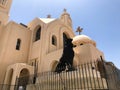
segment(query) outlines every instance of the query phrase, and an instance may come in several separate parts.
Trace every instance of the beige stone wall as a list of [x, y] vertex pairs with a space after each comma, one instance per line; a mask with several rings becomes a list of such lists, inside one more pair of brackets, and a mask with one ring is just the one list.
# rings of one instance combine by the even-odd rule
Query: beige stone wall
[[[36, 59], [36, 58], [40, 60], [41, 48], [42, 41], [43, 33], [45, 26], [43, 22], [42, 22], [37, 18], [35, 18], [35, 19], [31, 21], [28, 25], [28, 26], [30, 29], [32, 33], [30, 39], [31, 37], [30, 43], [29, 56], [29, 61], [27, 62], [32, 62], [30, 61]], [[41, 33], [40, 40], [36, 41], [34, 41], [36, 30], [40, 25], [41, 27]]]
[[54, 67], [55, 63], [59, 61], [59, 60], [62, 55], [63, 49], [59, 49], [59, 50], [52, 52], [46, 55], [43, 56], [45, 56], [39, 64], [41, 64], [39, 67], [39, 72], [41, 72], [52, 71], [53, 68], [54, 70]]
[[77, 65], [86, 63], [91, 62], [93, 62], [101, 58], [99, 57], [102, 56], [104, 60], [104, 56], [103, 53], [96, 48], [96, 47], [91, 44], [83, 44], [85, 45], [78, 46], [74, 48], [74, 50], [76, 57], [75, 55], [75, 60], [77, 63]]
[[[51, 64], [56, 60], [58, 61], [62, 54], [62, 50], [61, 50], [63, 47], [63, 33], [65, 33], [69, 38], [73, 38], [74, 37], [74, 33], [73, 33], [72, 29], [63, 24], [60, 20], [56, 20], [50, 23], [46, 24], [42, 22], [37, 18], [35, 19], [30, 23], [28, 25], [32, 31], [31, 45], [29, 58], [29, 62], [30, 62], [36, 59], [39, 61], [39, 70], [38, 72], [46, 71], [51, 70]], [[40, 40], [36, 41], [37, 42], [33, 42], [34, 34], [35, 36], [34, 31], [35, 31], [37, 26], [41, 26], [41, 36]], [[52, 45], [52, 37], [53, 35], [56, 36], [57, 43], [55, 47], [55, 45]]]
[[[2, 34], [4, 30], [4, 25], [0, 24], [0, 42], [2, 38]], [[1, 46], [1, 42], [0, 44]], [[0, 49], [0, 51], [1, 51], [1, 50]]]
[[[1, 36], [2, 38], [0, 42], [1, 42], [1, 46], [0, 57], [1, 58], [0, 61], [1, 64], [0, 69], [0, 74], [2, 78], [0, 81], [1, 81], [0, 84], [3, 81], [5, 73], [7, 66], [11, 65], [12, 64], [19, 63], [21, 62], [26, 63], [28, 59], [30, 40], [31, 35], [31, 31], [28, 29], [20, 25], [13, 22], [10, 22], [5, 28]], [[20, 40], [21, 38], [21, 45], [20, 50], [16, 50], [16, 45], [18, 37]]]

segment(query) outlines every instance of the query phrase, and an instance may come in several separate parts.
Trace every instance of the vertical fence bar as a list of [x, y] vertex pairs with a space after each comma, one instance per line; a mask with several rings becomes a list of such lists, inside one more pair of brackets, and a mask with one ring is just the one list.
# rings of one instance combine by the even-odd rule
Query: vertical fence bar
[[83, 82], [82, 77], [81, 69], [82, 70], [81, 65], [80, 64], [79, 68], [79, 72], [80, 78], [79, 77], [80, 82], [80, 86], [81, 88], [79, 89], [83, 89], [82, 83], [83, 85], [82, 80]]
[[[61, 89], [63, 86], [62, 76], [61, 75], [63, 74], [59, 73], [60, 85], [59, 89], [60, 87]], [[61, 87], [61, 86], [62, 86], [62, 87]]]
[[70, 90], [74, 89], [73, 88], [72, 83], [72, 79], [71, 72], [69, 72], [70, 80]]
[[42, 82], [43, 82], [41, 87], [41, 89], [43, 85], [43, 90], [45, 90], [45, 76], [44, 75], [45, 73], [43, 71], [42, 75], [43, 73], [42, 78]]
[[[77, 74], [76, 76], [76, 70], [73, 71], [74, 77], [73, 77], [75, 85], [74, 87], [75, 87], [76, 90], [77, 88], [77, 76], [76, 78]], [[74, 68], [74, 67], [73, 66], [73, 68]]]
[[49, 88], [49, 84], [48, 77], [49, 72], [47, 72], [46, 75], [46, 88], [48, 89]]
[[[43, 85], [43, 89], [44, 90], [45, 90], [45, 73], [41, 73], [43, 74], [42, 82], [43, 81], [42, 85]], [[42, 86], [41, 86], [41, 87], [42, 87]]]
[[[118, 73], [117, 68], [115, 68], [115, 72], [114, 76], [116, 84], [116, 89], [120, 89], [120, 82], [119, 84], [120, 80], [119, 82], [120, 78], [117, 77], [119, 77]], [[117, 81], [117, 79], [118, 79], [118, 80]], [[118, 85], [119, 85], [119, 86], [118, 87]]]
[[41, 77], [39, 77], [40, 79], [40, 88], [41, 90], [43, 86], [44, 87], [42, 84], [43, 80], [42, 82], [43, 78], [43, 73], [41, 73]]
[[60, 88], [61, 82], [60, 77], [60, 73], [58, 73], [59, 84], [59, 88]]
[[89, 82], [87, 70], [88, 68], [85, 67], [89, 64], [85, 63], [87, 64], [84, 64], [85, 71], [86, 77], [86, 85], [88, 90], [89, 90]]
[[67, 84], [67, 74], [68, 73], [64, 72], [65, 76], [65, 88], [66, 86], [65, 90], [67, 90], [68, 85]]
[[59, 77], [58, 73], [56, 73], [57, 79], [57, 90], [59, 90]]
[[64, 85], [62, 76], [63, 72], [60, 73], [61, 85], [63, 90], [65, 89], [63, 89]]
[[54, 80], [55, 86], [55, 90], [57, 90], [57, 84], [56, 80], [57, 76], [56, 78], [56, 73], [52, 72], [54, 73]]
[[52, 71], [53, 76], [52, 74], [53, 78], [53, 81], [52, 79], [53, 85], [53, 90], [55, 90], [55, 85], [54, 81], [55, 81], [54, 73]]
[[59, 89], [61, 85], [60, 73], [58, 74], [59, 76]]
[[79, 86], [80, 82], [79, 84], [79, 78], [81, 78], [77, 75], [79, 74], [78, 71], [79, 70], [77, 65], [76, 69], [75, 73], [76, 71], [76, 84], [77, 82], [76, 87], [77, 85], [76, 89], [80, 89]]
[[82, 78], [83, 82], [83, 89], [85, 89], [86, 90], [85, 83], [84, 71], [84, 67], [82, 66], [85, 64], [81, 65], [82, 71], [82, 76], [83, 80]]
[[92, 81], [91, 70], [90, 63], [88, 63], [88, 69], [90, 81], [90, 85], [91, 87], [89, 88], [93, 88]]
[[[104, 81], [104, 79], [105, 75], [104, 68], [104, 62], [102, 60], [98, 60], [101, 61], [102, 65], [101, 69], [103, 70], [100, 74], [102, 85], [103, 89], [106, 89], [105, 84], [106, 86], [106, 77]], [[102, 77], [103, 75], [104, 77]], [[98, 62], [97, 61], [97, 63], [98, 63]]]
[[65, 72], [67, 73], [67, 82], [69, 82], [67, 88], [69, 90], [70, 86], [70, 81], [69, 76], [69, 72]]
[[[96, 66], [96, 62], [95, 61], [93, 62], [95, 67], [95, 71], [97, 82], [98, 85], [97, 86], [98, 89], [101, 89], [98, 76], [98, 73], [96, 69], [97, 67]], [[100, 78], [101, 78], [101, 77], [100, 76]]]
[[56, 75], [53, 71], [54, 75], [54, 80], [55, 86], [55, 90], [57, 90], [57, 84], [56, 79]]
[[105, 62], [103, 60], [103, 68], [105, 75], [105, 77], [108, 90], [109, 89], [108, 80], [108, 78], [105, 66]]
[[50, 80], [51, 76], [51, 72], [48, 72], [48, 76], [49, 74], [48, 79], [48, 88], [51, 90]]
[[92, 72], [91, 72], [93, 76], [94, 87], [96, 90], [96, 85], [95, 78], [93, 70], [94, 69], [93, 64], [92, 62], [90, 63], [91, 65]]
[[[112, 70], [109, 75], [110, 76], [112, 77], [110, 78], [112, 82], [113, 81], [115, 84], [116, 85], [117, 85], [116, 81], [117, 82], [115, 79], [116, 79], [115, 74], [114, 68], [112, 66]], [[116, 86], [113, 88], [118, 88]]]
[[54, 73], [52, 71], [52, 90], [54, 90], [55, 87], [54, 82]]
[[72, 84], [74, 84], [74, 80], [72, 79], [73, 77], [73, 72], [70, 72], [71, 78], [71, 82], [72, 90], [74, 89], [74, 85]]
[[[100, 84], [101, 85], [100, 88], [102, 87], [104, 89], [106, 88], [104, 87], [104, 82], [102, 76], [104, 76], [104, 72], [100, 73]], [[100, 62], [98, 61], [96, 62], [96, 66], [98, 68], [97, 64], [98, 65], [98, 62]], [[102, 70], [103, 70], [103, 65], [102, 65]], [[101, 76], [101, 75], [103, 75]], [[102, 63], [103, 64], [103, 63]], [[98, 76], [97, 77], [98, 77]]]
[[87, 82], [86, 73], [85, 66], [85, 62], [83, 65], [83, 70], [84, 80], [85, 84], [84, 82], [85, 88], [85, 90], [87, 89]]
[[57, 83], [58, 81], [58, 89], [57, 90], [60, 88], [60, 80], [59, 73], [57, 72], [55, 72], [57, 76], [58, 80]]
[[68, 73], [68, 77], [69, 87], [68, 86], [69, 90], [71, 89], [71, 81], [70, 72], [66, 72]]

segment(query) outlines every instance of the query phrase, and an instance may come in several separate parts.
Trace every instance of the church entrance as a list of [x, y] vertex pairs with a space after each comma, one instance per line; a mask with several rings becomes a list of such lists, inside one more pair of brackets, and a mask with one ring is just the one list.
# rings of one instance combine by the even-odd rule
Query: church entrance
[[17, 83], [18, 88], [17, 86], [17, 90], [26, 90], [29, 79], [29, 74], [30, 76], [28, 69], [23, 69], [20, 71], [20, 75]]

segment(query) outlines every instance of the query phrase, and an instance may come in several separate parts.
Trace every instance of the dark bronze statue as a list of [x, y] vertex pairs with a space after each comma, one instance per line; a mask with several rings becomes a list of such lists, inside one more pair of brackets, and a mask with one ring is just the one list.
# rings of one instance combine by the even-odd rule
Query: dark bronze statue
[[73, 62], [74, 54], [73, 48], [72, 39], [67, 39], [66, 42], [66, 44], [63, 50], [63, 52], [62, 57], [61, 57], [57, 66], [55, 72], [59, 73], [66, 70], [67, 71], [71, 71], [75, 70], [73, 66]]

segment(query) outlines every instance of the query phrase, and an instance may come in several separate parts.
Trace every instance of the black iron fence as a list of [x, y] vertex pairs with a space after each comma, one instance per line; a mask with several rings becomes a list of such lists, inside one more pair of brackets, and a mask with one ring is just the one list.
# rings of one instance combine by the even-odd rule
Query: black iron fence
[[112, 65], [112, 64], [101, 61], [96, 61], [98, 62], [93, 62], [80, 65], [76, 67], [74, 67], [75, 69], [70, 71], [66, 69], [66, 70], [60, 73], [54, 72], [45, 72], [37, 74], [37, 76], [35, 75], [28, 76], [24, 77], [20, 77], [16, 79], [16, 84], [15, 86], [3, 85], [0, 86], [1, 89], [0, 90], [120, 90], [120, 74], [119, 70]]

